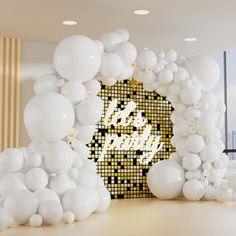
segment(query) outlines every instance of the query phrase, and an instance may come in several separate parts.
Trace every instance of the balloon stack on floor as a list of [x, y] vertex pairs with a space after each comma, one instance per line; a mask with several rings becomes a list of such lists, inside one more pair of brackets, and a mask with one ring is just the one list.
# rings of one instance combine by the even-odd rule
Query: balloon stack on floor
[[146, 48], [137, 54], [135, 46], [128, 42], [129, 34], [125, 27], [112, 32], [104, 34], [99, 41], [94, 41], [84, 36], [78, 35], [69, 37], [61, 41], [55, 49], [54, 58], [54, 67], [49, 74], [43, 76], [36, 81], [34, 88], [36, 95], [28, 103], [24, 112], [24, 123], [33, 142], [26, 148], [10, 148], [0, 154], [0, 219], [0, 231], [13, 224], [29, 224], [33, 226], [40, 226], [44, 224], [55, 224], [62, 219], [67, 223], [87, 218], [92, 212], [101, 212], [107, 209], [110, 203], [110, 195], [104, 184], [102, 179], [96, 172], [96, 164], [89, 159], [89, 150], [86, 145], [91, 141], [96, 130], [96, 123], [101, 119], [103, 112], [103, 100], [97, 96], [101, 88], [99, 81], [108, 86], [112, 86], [116, 81], [128, 79], [133, 76], [137, 82], [142, 82], [145, 90], [154, 91], [161, 95], [166, 96], [174, 108], [171, 118], [174, 125], [173, 130], [174, 135], [171, 141], [177, 152], [170, 155], [170, 160], [161, 161], [153, 165], [148, 174], [148, 186], [155, 196], [164, 199], [174, 199], [183, 193], [188, 200], [199, 200], [203, 198], [209, 200], [216, 199], [220, 201], [227, 201], [233, 199], [236, 188], [235, 162], [229, 164], [230, 168], [226, 172], [229, 161], [227, 156], [222, 153], [224, 146], [221, 135], [225, 108], [223, 102], [217, 102], [216, 96], [210, 91], [215, 85], [219, 78], [219, 67], [214, 60], [206, 56], [199, 56], [188, 59], [178, 56], [174, 50], [168, 50], [157, 54]]

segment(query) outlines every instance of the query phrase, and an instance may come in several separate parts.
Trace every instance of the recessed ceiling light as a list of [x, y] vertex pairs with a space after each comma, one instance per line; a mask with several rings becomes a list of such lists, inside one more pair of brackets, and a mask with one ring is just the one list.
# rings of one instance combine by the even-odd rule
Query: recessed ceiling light
[[70, 26], [72, 26], [77, 24], [77, 22], [73, 20], [64, 20], [66, 21], [62, 21], [62, 24]]
[[139, 15], [147, 15], [151, 12], [150, 11], [141, 9], [137, 10], [136, 11], [135, 9], [134, 14]]
[[193, 42], [199, 40], [195, 37], [188, 37], [184, 39], [184, 41], [189, 42]]

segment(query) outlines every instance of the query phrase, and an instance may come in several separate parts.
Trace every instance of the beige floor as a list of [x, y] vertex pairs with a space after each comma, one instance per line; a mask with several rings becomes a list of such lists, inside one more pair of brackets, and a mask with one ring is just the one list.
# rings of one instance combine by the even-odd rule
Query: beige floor
[[40, 236], [69, 236], [73, 235], [80, 236], [114, 236], [118, 235], [123, 236], [137, 236], [141, 235], [150, 236], [167, 236], [171, 235], [176, 236], [219, 236], [236, 236], [236, 204], [232, 203], [202, 202], [170, 201], [162, 201], [155, 199], [138, 199], [136, 200], [114, 200], [109, 208], [106, 212], [98, 214], [94, 214], [84, 221], [75, 223], [70, 225], [60, 224], [56, 226], [46, 226], [38, 228], [34, 228], [27, 226], [22, 226], [8, 229], [1, 234], [5, 236], [8, 235], [29, 236], [27, 235]]

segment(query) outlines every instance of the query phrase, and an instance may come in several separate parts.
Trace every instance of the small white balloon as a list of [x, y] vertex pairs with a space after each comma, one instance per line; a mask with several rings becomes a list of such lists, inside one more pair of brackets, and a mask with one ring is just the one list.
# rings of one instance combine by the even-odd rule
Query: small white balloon
[[45, 188], [47, 186], [48, 182], [48, 176], [46, 172], [41, 168], [32, 168], [27, 172], [25, 177], [27, 186], [30, 190], [34, 191]]
[[93, 79], [85, 83], [85, 87], [87, 91], [87, 93], [89, 96], [92, 95], [96, 95], [100, 92], [101, 88], [101, 85], [99, 81], [95, 79]]
[[204, 149], [201, 153], [200, 155], [203, 161], [211, 163], [215, 161], [219, 158], [220, 151], [218, 147], [216, 147], [218, 146], [212, 143], [209, 144], [207, 144]]
[[205, 188], [204, 199], [209, 200], [215, 200], [216, 191], [214, 187], [209, 185], [210, 186], [206, 186]]
[[104, 54], [102, 58], [102, 62], [100, 70], [101, 74], [106, 77], [116, 77], [123, 72], [124, 64], [121, 58], [118, 54], [112, 53], [106, 53], [108, 54]]
[[155, 54], [155, 53], [148, 49], [143, 49], [143, 50], [139, 52], [137, 58], [137, 62], [141, 69], [143, 69], [143, 70], [148, 67], [151, 68], [149, 67], [153, 67], [155, 66], [157, 62], [157, 58]]
[[29, 222], [29, 224], [33, 227], [37, 227], [41, 226], [43, 221], [42, 217], [38, 214], [35, 214], [31, 216]]
[[101, 38], [100, 39], [101, 42], [103, 43], [105, 51], [107, 52], [111, 52], [117, 44], [123, 42], [122, 36], [119, 34], [114, 32], [111, 32], [103, 34]]
[[46, 148], [43, 154], [44, 162], [46, 169], [51, 173], [59, 174], [60, 173], [64, 173], [69, 169], [70, 169], [73, 163], [73, 152], [69, 145], [63, 141], [59, 141], [52, 144]]
[[202, 151], [203, 150], [205, 146], [205, 142], [202, 136], [201, 136], [197, 134], [192, 134], [194, 135], [189, 135], [186, 141], [186, 145], [189, 151], [194, 153], [198, 153]]
[[67, 98], [74, 104], [76, 104], [84, 100], [86, 96], [86, 89], [84, 85], [79, 81], [75, 80], [71, 80], [73, 81], [68, 81], [63, 87], [61, 90], [61, 94]]
[[40, 166], [42, 162], [42, 158], [40, 154], [36, 152], [31, 153], [29, 154], [27, 159], [28, 163], [29, 166], [34, 167], [38, 167]]
[[191, 180], [189, 180], [184, 184], [183, 189], [183, 193], [186, 199], [192, 201], [197, 201], [201, 199], [204, 195], [204, 185], [199, 180], [193, 179]]
[[176, 61], [178, 56], [176, 52], [176, 51], [173, 50], [173, 49], [169, 49], [165, 51], [165, 58], [164, 56], [165, 60], [169, 63], [174, 62]]
[[99, 97], [95, 96], [91, 96], [87, 98], [87, 99], [80, 103], [76, 109], [76, 114], [77, 118], [81, 124], [88, 125], [93, 125], [100, 121], [101, 117], [102, 117], [104, 104], [102, 99]]
[[199, 156], [195, 154], [191, 153], [190, 153], [186, 155], [185, 155], [183, 159], [183, 167], [187, 170], [192, 171], [196, 170], [200, 167], [201, 163], [201, 160]]
[[66, 211], [65, 213], [64, 211], [63, 217], [63, 221], [64, 219], [65, 223], [70, 224], [74, 222], [75, 218], [75, 217], [74, 213], [70, 211]]
[[76, 180], [77, 179], [79, 175], [79, 171], [75, 168], [70, 168], [67, 173], [69, 178], [73, 179], [71, 180]]
[[52, 225], [58, 223], [62, 218], [63, 214], [63, 210], [61, 205], [58, 201], [52, 200], [49, 200], [41, 202], [39, 206], [38, 213], [42, 218], [44, 223]]
[[178, 84], [179, 84], [186, 80], [189, 76], [188, 71], [184, 68], [183, 67], [179, 67], [177, 72], [174, 73], [174, 82]]
[[176, 150], [177, 154], [178, 154], [182, 156], [184, 156], [188, 154], [188, 150], [186, 144], [186, 139], [182, 139], [178, 140], [178, 141], [176, 145]]
[[92, 141], [94, 134], [96, 130], [96, 125], [85, 125], [78, 123], [76, 124], [76, 128], [78, 132], [77, 136], [80, 141], [86, 144], [90, 143]]
[[15, 172], [21, 169], [21, 168], [23, 164], [23, 159], [24, 161], [23, 155], [21, 151], [15, 148], [9, 148], [4, 151], [5, 152], [0, 153], [0, 168], [1, 172], [6, 172], [4, 173], [11, 172]]

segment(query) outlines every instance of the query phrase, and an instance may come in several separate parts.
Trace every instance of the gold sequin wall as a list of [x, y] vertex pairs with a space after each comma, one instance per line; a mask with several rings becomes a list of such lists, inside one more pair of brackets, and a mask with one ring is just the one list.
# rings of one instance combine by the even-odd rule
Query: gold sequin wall
[[[97, 126], [97, 130], [92, 141], [89, 145], [91, 152], [91, 158], [97, 162], [97, 164], [98, 172], [104, 180], [107, 187], [111, 194], [111, 198], [142, 198], [153, 197], [147, 186], [146, 179], [148, 171], [152, 164], [160, 160], [167, 159], [174, 150], [170, 142], [172, 135], [172, 124], [170, 118], [172, 108], [169, 102], [163, 97], [154, 92], [148, 92], [144, 91], [142, 85], [136, 83], [132, 80], [121, 81], [112, 86], [103, 86], [99, 95], [103, 100], [105, 105], [103, 117]], [[98, 162], [97, 161], [102, 150], [105, 140], [107, 134], [126, 134], [131, 135], [136, 130], [141, 134], [146, 125], [137, 129], [132, 124], [128, 126], [104, 126], [104, 120], [105, 114], [111, 101], [116, 98], [118, 101], [118, 109], [124, 109], [129, 101], [133, 101], [137, 104], [137, 108], [130, 116], [136, 116], [138, 110], [143, 110], [143, 117], [147, 118], [147, 124], [152, 126], [152, 135], [161, 135], [161, 141], [165, 143], [161, 151], [157, 152], [153, 159], [148, 165], [141, 164], [137, 161], [142, 153], [143, 152], [131, 150], [126, 151], [120, 150], [108, 150], [103, 162]]]

